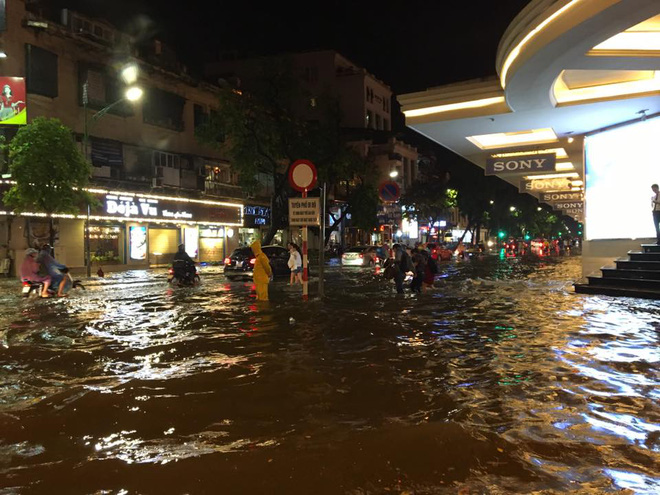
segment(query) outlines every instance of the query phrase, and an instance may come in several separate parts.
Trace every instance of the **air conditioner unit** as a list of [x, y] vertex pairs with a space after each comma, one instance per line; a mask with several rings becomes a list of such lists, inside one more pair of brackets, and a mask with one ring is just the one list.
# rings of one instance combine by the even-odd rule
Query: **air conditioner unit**
[[152, 187], [162, 187], [163, 183], [163, 181], [162, 177], [155, 177], [153, 178], [152, 179]]

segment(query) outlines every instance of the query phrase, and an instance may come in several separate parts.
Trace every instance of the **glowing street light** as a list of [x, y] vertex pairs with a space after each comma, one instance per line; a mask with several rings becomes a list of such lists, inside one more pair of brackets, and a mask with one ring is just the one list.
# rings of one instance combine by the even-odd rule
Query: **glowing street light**
[[143, 95], [143, 91], [140, 87], [136, 86], [132, 86], [126, 90], [125, 95], [126, 99], [132, 102], [133, 102], [137, 101], [141, 99]]
[[120, 74], [122, 79], [126, 85], [130, 85], [134, 84], [138, 80], [139, 69], [136, 63], [130, 63], [123, 68]]
[[396, 170], [392, 170], [389, 174], [390, 177], [392, 178], [396, 178], [398, 175], [398, 171]]

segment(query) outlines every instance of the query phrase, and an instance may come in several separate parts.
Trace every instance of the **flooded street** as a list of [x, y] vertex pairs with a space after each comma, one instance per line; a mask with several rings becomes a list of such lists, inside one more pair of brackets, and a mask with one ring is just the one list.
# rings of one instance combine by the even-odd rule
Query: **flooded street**
[[195, 288], [169, 288], [163, 272], [132, 271], [91, 281], [87, 290], [64, 300], [27, 300], [20, 298], [17, 280], [1, 281], [0, 299], [0, 493], [84, 493], [363, 494], [645, 493], [660, 494], [660, 301], [572, 294], [572, 281], [580, 277], [580, 258], [528, 261], [491, 259], [443, 263], [434, 291], [398, 297], [393, 287], [372, 269], [327, 268], [326, 301], [301, 302], [300, 289], [287, 287], [285, 279], [270, 285], [271, 302], [256, 303], [249, 282], [228, 282], [214, 267], [202, 271], [202, 285]]

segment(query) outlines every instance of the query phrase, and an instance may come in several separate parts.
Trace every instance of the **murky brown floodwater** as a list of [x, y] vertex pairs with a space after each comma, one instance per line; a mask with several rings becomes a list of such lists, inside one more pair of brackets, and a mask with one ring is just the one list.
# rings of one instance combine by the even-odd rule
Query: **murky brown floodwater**
[[297, 291], [279, 282], [271, 286], [271, 303], [257, 307], [246, 283], [229, 283], [218, 273], [204, 276], [201, 288], [169, 289], [161, 273], [131, 272], [106, 278], [67, 300], [22, 300], [15, 280], [1, 283], [0, 292], [0, 494], [57, 493], [161, 494], [166, 493], [282, 494], [612, 493], [660, 493], [660, 302], [572, 294], [571, 282], [580, 276], [579, 258], [534, 262], [495, 259], [445, 264], [434, 292], [397, 298], [392, 286], [369, 270], [329, 268], [326, 301], [302, 303]]

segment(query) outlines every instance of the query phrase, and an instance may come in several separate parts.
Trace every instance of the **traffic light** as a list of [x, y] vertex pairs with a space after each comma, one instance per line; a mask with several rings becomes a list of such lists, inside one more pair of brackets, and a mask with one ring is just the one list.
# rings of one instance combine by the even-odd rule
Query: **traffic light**
[[506, 233], [503, 231], [499, 231], [498, 236], [501, 240], [502, 239], [505, 237]]
[[524, 239], [526, 240], [524, 241], [529, 241], [531, 237], [530, 236], [529, 234], [525, 234]]
[[582, 235], [582, 231], [583, 227], [582, 223], [578, 223], [578, 229], [577, 233], [578, 235]]

